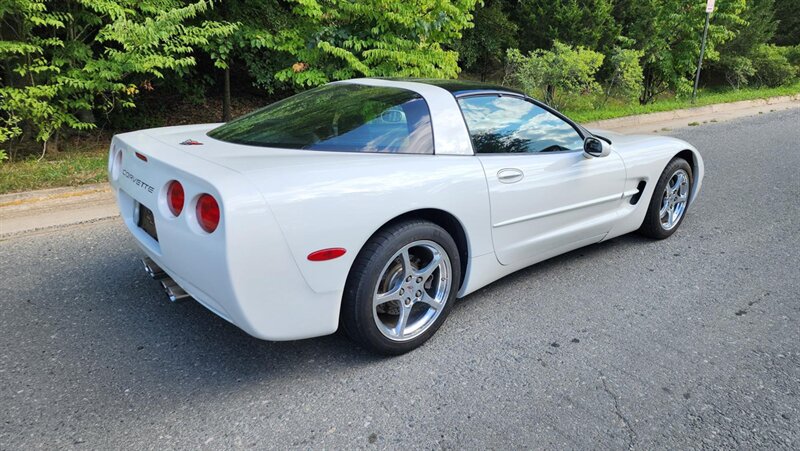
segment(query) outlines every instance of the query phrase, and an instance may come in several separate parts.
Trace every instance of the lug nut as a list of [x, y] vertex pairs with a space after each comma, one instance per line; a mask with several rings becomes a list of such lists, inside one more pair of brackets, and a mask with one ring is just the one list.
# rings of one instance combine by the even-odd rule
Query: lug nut
[[404, 294], [404, 289], [401, 288], [399, 291], [399, 294], [402, 295]]
[[421, 297], [422, 293], [421, 291], [417, 291], [416, 293], [416, 297], [418, 298]]
[[416, 283], [421, 283], [422, 281], [422, 277], [418, 277], [416, 281], [418, 282]]

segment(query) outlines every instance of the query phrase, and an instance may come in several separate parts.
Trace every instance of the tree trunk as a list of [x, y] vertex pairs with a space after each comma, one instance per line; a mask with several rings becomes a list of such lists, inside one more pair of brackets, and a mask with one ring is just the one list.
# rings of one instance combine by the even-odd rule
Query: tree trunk
[[47, 146], [49, 139], [47, 139], [43, 142], [42, 147], [42, 151], [41, 155], [37, 160], [37, 162], [40, 162], [45, 156], [47, 152]]
[[641, 105], [645, 105], [649, 103], [653, 98], [655, 94], [656, 86], [655, 74], [653, 73], [652, 69], [646, 69], [644, 78], [643, 89], [639, 100]]
[[56, 131], [54, 134], [53, 140], [52, 147], [51, 151], [56, 153], [61, 151], [60, 142], [60, 132]]
[[230, 68], [228, 64], [224, 70], [223, 94], [222, 119], [223, 122], [227, 122], [231, 120], [231, 98], [230, 75]]
[[548, 84], [545, 89], [545, 103], [552, 107], [553, 105], [555, 94], [555, 86], [550, 84]]

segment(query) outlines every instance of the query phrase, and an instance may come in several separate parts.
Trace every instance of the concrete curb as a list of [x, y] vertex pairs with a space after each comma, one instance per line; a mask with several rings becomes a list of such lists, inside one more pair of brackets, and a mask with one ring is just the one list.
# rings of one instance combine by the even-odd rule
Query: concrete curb
[[10, 235], [75, 224], [118, 216], [114, 195], [108, 182], [77, 187], [68, 187], [0, 195], [0, 238]]
[[12, 193], [0, 195], [0, 208], [34, 203], [45, 200], [59, 198], [66, 198], [92, 194], [100, 192], [111, 192], [111, 186], [106, 182], [91, 184], [74, 187], [65, 187]]
[[[13, 235], [95, 221], [102, 219], [117, 217], [118, 213], [113, 193], [107, 182], [89, 185], [50, 189], [0, 195], [0, 239]], [[660, 133], [687, 126], [691, 122], [720, 122], [736, 118], [759, 114], [768, 111], [796, 108], [800, 108], [800, 94], [794, 95], [710, 105], [700, 107], [631, 116], [593, 122], [584, 124], [589, 129], [603, 129], [628, 133]]]

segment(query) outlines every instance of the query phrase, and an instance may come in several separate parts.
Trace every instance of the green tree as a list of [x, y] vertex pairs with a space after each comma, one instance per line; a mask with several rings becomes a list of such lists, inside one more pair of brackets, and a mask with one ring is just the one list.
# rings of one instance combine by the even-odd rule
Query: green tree
[[271, 45], [273, 49], [291, 55], [297, 62], [275, 74], [278, 80], [291, 81], [300, 86], [315, 86], [334, 80], [365, 76], [429, 77], [452, 78], [458, 74], [457, 52], [447, 49], [460, 37], [463, 30], [471, 25], [472, 11], [477, 0], [416, 0], [405, 2], [382, 0], [293, 0], [295, 4], [292, 9], [294, 17], [288, 28], [279, 31]]
[[[643, 104], [653, 102], [660, 94], [671, 90], [679, 96], [688, 94], [691, 90], [692, 76], [696, 69], [705, 17], [704, 3], [690, 0], [621, 0], [616, 3], [614, 13], [619, 23], [623, 24], [622, 35], [635, 40], [635, 48], [642, 51], [643, 87], [639, 100]], [[718, 2], [716, 11], [712, 14], [705, 56], [706, 61], [716, 61], [719, 57], [717, 46], [735, 37], [734, 27], [743, 23], [741, 16], [745, 4], [745, 0], [730, 0], [723, 2]]]
[[543, 0], [521, 0], [517, 3], [515, 18], [518, 22], [520, 31], [519, 40], [522, 51], [551, 48], [555, 40], [573, 46], [580, 46], [605, 52], [614, 45], [620, 33], [620, 28], [612, 15], [614, 0], [565, 0], [561, 1]]
[[775, 17], [778, 18], [778, 24], [774, 38], [774, 43], [785, 46], [800, 45], [800, 1], [796, 0], [775, 0]]
[[604, 56], [597, 52], [581, 47], [574, 47], [555, 41], [552, 50], [536, 50], [524, 56], [518, 49], [509, 49], [507, 53], [507, 63], [506, 82], [520, 87], [526, 92], [531, 94], [541, 92], [544, 102], [556, 108], [563, 107], [561, 91], [565, 94], [586, 94], [599, 91], [600, 87], [595, 78], [597, 72], [603, 62]]
[[775, 0], [747, 0], [746, 4], [740, 15], [742, 21], [731, 28], [735, 36], [729, 41], [719, 46], [720, 53], [740, 55], [749, 55], [757, 46], [770, 42], [774, 37], [778, 24], [775, 15]]
[[774, 15], [774, 0], [749, 0], [741, 14], [742, 22], [732, 27], [735, 36], [729, 41], [719, 46], [720, 59], [716, 62], [712, 62], [708, 67], [713, 71], [722, 72], [730, 85], [736, 89], [749, 83], [756, 71], [752, 63], [752, 56], [758, 47], [768, 42], [773, 38], [777, 25]]
[[192, 52], [214, 37], [230, 34], [234, 26], [208, 21], [191, 22], [212, 6], [208, 1], [184, 4], [178, 0], [133, 0], [115, 1], [79, 0], [59, 2], [40, 0], [6, 0], [0, 3], [0, 18], [3, 24], [0, 48], [4, 76], [0, 93], [0, 139], [9, 139], [25, 133], [41, 143], [43, 155], [52, 137], [57, 144], [58, 132], [64, 128], [84, 130], [95, 127], [93, 112], [133, 106], [133, 98], [140, 88], [150, 89], [149, 79], [163, 77], [165, 71], [182, 71], [196, 63]]
[[275, 44], [275, 36], [282, 30], [289, 28], [291, 21], [291, 11], [277, 0], [237, 0], [223, 2], [205, 15], [220, 23], [232, 23], [236, 25], [232, 33], [220, 36], [210, 40], [203, 50], [208, 54], [216, 68], [222, 70], [223, 96], [223, 105], [222, 120], [226, 122], [231, 119], [231, 71], [236, 68], [243, 69], [247, 74], [252, 85], [273, 94], [278, 85], [274, 74], [286, 65], [286, 56], [271, 49]]
[[474, 27], [468, 29], [463, 32], [463, 37], [456, 47], [459, 54], [459, 59], [462, 69], [468, 72], [480, 75], [481, 81], [485, 81], [490, 74], [502, 68], [503, 58], [507, 49], [517, 45], [517, 38], [518, 26], [510, 20], [504, 9], [504, 2], [496, 0], [477, 8], [474, 14]]

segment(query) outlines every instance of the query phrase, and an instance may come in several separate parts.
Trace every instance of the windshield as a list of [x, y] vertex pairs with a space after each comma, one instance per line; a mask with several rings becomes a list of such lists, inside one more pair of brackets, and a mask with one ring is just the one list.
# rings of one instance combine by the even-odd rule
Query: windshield
[[227, 123], [209, 132], [208, 136], [226, 142], [258, 146], [325, 151], [433, 154], [433, 144], [429, 110], [423, 98], [412, 91], [398, 88], [369, 86], [353, 84], [331, 84], [290, 97]]

